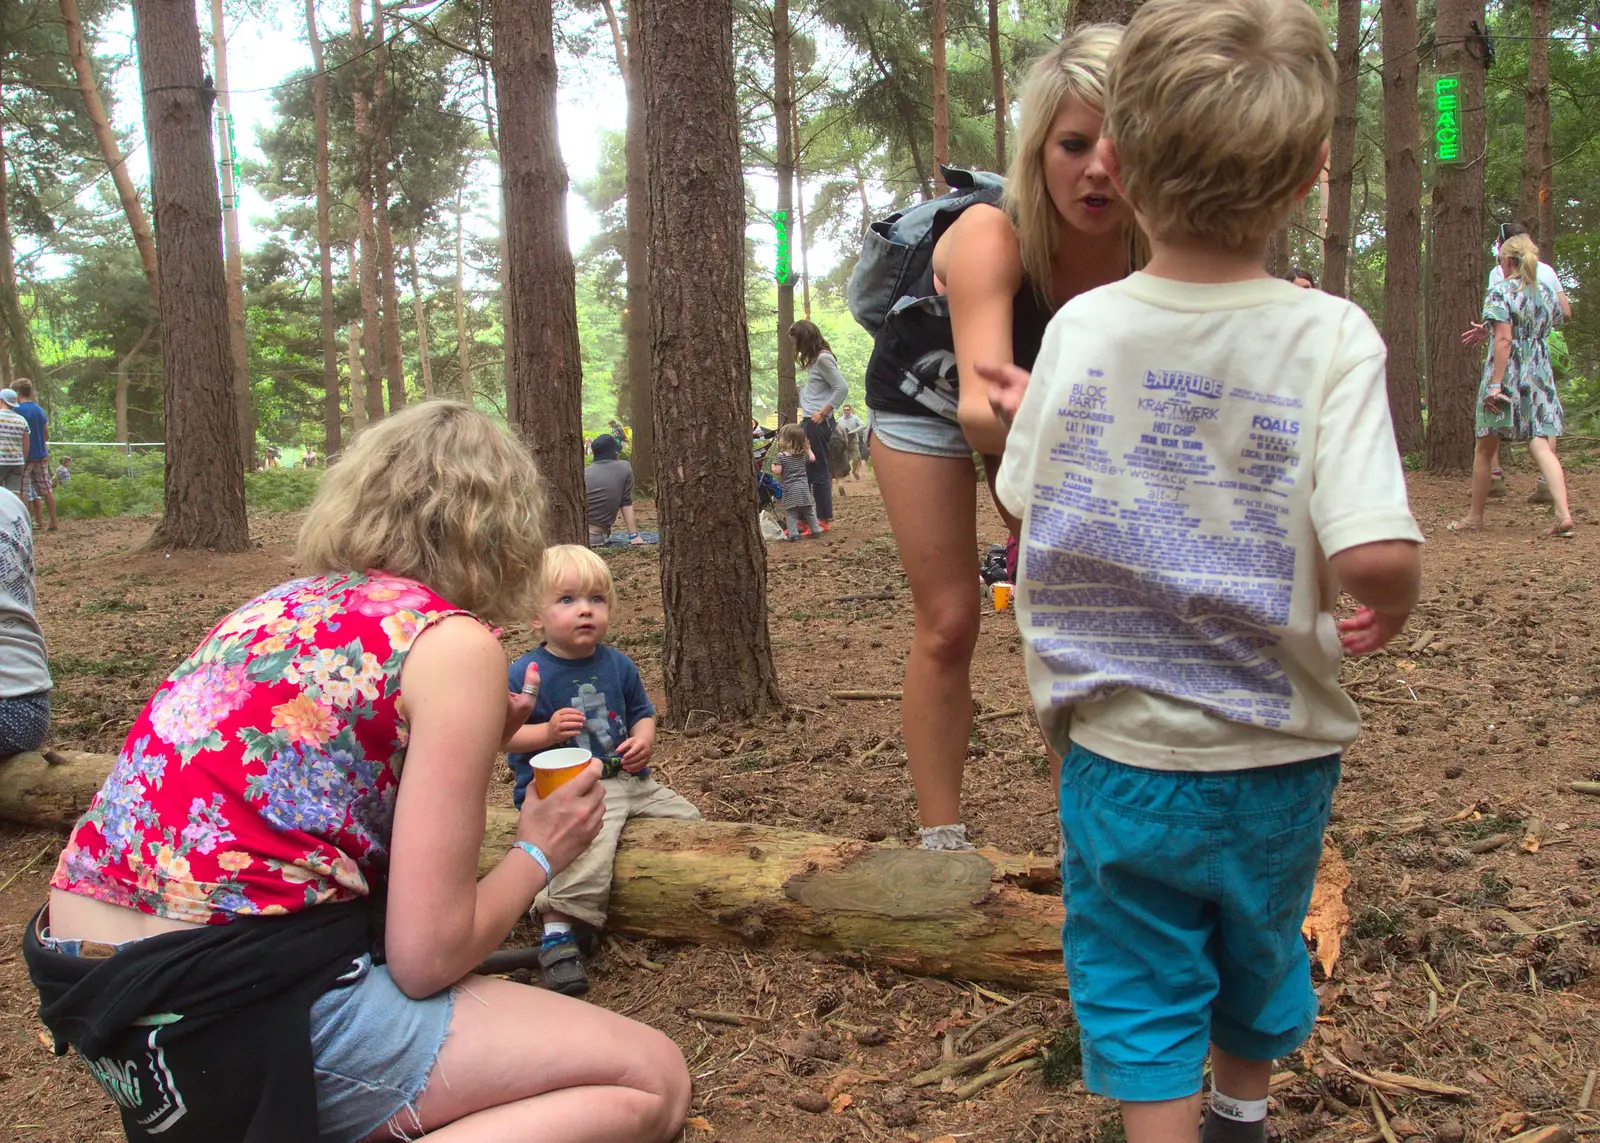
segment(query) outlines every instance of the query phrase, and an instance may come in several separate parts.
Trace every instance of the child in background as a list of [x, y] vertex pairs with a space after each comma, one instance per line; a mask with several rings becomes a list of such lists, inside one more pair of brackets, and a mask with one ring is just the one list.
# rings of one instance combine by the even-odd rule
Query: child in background
[[[1050, 323], [1031, 379], [1012, 367], [980, 367], [1009, 436], [997, 485], [1001, 503], [1024, 520], [1017, 609], [1034, 701], [1051, 744], [1065, 756], [1058, 799], [1064, 836], [1065, 958], [1082, 1039], [1083, 1079], [1089, 1090], [1121, 1101], [1128, 1143], [1264, 1143], [1271, 1062], [1305, 1042], [1318, 1013], [1300, 926], [1310, 900], [1342, 751], [1359, 733], [1359, 711], [1339, 687], [1340, 651], [1374, 652], [1402, 629], [1419, 591], [1421, 535], [1410, 513], [1385, 391], [1385, 346], [1369, 318], [1351, 301], [1268, 277], [1261, 264], [1266, 242], [1323, 169], [1335, 98], [1335, 70], [1322, 25], [1303, 0], [1149, 0], [1135, 12], [1112, 66], [1098, 157], [1151, 243], [1147, 269], [1069, 300]], [[1209, 1043], [1214, 1090], [1202, 1129], [1200, 1092]], [[1340, 586], [1362, 605], [1353, 618], [1334, 623]]]
[[70, 472], [71, 460], [71, 456], [63, 456], [57, 468], [55, 475], [55, 479], [57, 484], [64, 486], [69, 482], [71, 474]]
[[540, 752], [564, 746], [582, 747], [604, 762], [605, 817], [599, 833], [584, 854], [555, 876], [535, 901], [529, 915], [543, 919], [543, 939], [539, 959], [546, 988], [574, 996], [587, 992], [588, 982], [573, 922], [601, 930], [605, 922], [616, 847], [626, 821], [632, 817], [699, 819], [699, 811], [683, 797], [651, 779], [649, 765], [655, 738], [655, 711], [632, 659], [603, 643], [616, 593], [606, 562], [585, 546], [561, 545], [546, 550], [542, 567], [541, 611], [531, 622], [544, 642], [512, 663], [508, 679], [514, 693], [536, 688], [537, 700], [528, 721], [508, 743], [508, 761], [515, 776], [514, 801], [520, 810], [533, 777], [532, 759]]
[[787, 538], [796, 541], [802, 534], [814, 537], [822, 534], [807, 472], [807, 463], [815, 460], [800, 424], [788, 424], [779, 429], [774, 466], [783, 490], [782, 505], [787, 517]]

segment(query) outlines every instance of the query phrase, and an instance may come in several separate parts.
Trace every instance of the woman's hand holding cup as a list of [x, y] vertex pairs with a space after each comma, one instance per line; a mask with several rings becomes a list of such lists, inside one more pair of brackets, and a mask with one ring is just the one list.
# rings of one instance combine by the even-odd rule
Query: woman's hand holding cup
[[517, 839], [536, 845], [543, 851], [551, 865], [552, 872], [558, 872], [569, 865], [587, 848], [599, 831], [604, 817], [605, 793], [600, 781], [601, 763], [594, 759], [582, 772], [543, 798], [529, 797], [525, 801], [518, 820]]

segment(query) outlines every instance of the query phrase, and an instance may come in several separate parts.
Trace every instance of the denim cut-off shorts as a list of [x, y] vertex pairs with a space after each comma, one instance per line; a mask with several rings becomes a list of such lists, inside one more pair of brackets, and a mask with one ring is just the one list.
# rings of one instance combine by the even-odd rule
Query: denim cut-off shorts
[[959, 424], [937, 415], [919, 415], [869, 410], [870, 429], [877, 442], [895, 451], [920, 455], [969, 460], [973, 452]]
[[1303, 1043], [1314, 1027], [1318, 1007], [1300, 928], [1309, 905], [1340, 765], [1338, 755], [1285, 765], [1220, 773], [1173, 772], [1126, 766], [1074, 745], [1061, 768], [1060, 809], [1066, 852], [1062, 873], [1067, 916], [1062, 939], [1071, 997], [1080, 1029], [1084, 1084], [1091, 1092], [1123, 1101], [1166, 1101], [1198, 1093], [1209, 1042], [1242, 1059], [1262, 1061], [1289, 1054]]
[[[449, 1030], [455, 998], [449, 988], [422, 1000], [411, 1000], [394, 984], [386, 966], [375, 966], [366, 954], [352, 963], [351, 970], [311, 1005], [310, 1017], [320, 1138], [318, 1143], [358, 1143], [395, 1116], [397, 1140], [423, 1136], [415, 1112]], [[58, 940], [45, 934], [39, 939], [44, 946], [69, 956], [82, 956], [83, 940]]]

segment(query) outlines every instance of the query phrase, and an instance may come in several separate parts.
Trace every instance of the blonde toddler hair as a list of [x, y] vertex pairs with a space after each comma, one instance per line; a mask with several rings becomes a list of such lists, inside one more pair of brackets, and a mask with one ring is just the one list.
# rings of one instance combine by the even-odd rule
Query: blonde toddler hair
[[1334, 114], [1336, 70], [1324, 29], [1305, 0], [1149, 0], [1135, 14], [1112, 62], [1103, 132], [1116, 145], [1121, 185], [1155, 239], [1205, 245], [1236, 253], [1264, 240], [1281, 225], [1300, 188], [1315, 178]]
[[550, 547], [544, 554], [540, 578], [539, 601], [541, 607], [549, 603], [564, 584], [572, 583], [580, 593], [603, 594], [609, 606], [615, 603], [614, 579], [608, 565], [598, 554], [584, 545], [564, 544]]
[[808, 446], [803, 427], [798, 424], [786, 424], [779, 431], [777, 442], [779, 454], [793, 456], [806, 456]]
[[1502, 262], [1509, 257], [1516, 259], [1517, 268], [1516, 275], [1524, 288], [1536, 286], [1538, 280], [1537, 273], [1539, 262], [1537, 245], [1525, 234], [1511, 237], [1500, 246], [1499, 257]]
[[544, 549], [545, 490], [530, 454], [521, 443], [484, 415], [459, 402], [434, 400], [410, 407], [362, 431], [325, 476], [304, 521], [297, 546], [297, 559], [311, 573], [376, 570], [417, 580], [454, 603], [485, 618], [506, 621], [526, 615], [535, 603]]
[[1017, 233], [1025, 275], [1042, 298], [1048, 302], [1052, 278], [1052, 261], [1064, 238], [1064, 224], [1050, 196], [1044, 173], [1045, 152], [1053, 125], [1064, 103], [1072, 98], [1098, 113], [1105, 108], [1107, 70], [1124, 30], [1117, 25], [1100, 24], [1078, 27], [1032, 66], [1023, 90], [1018, 134], [1001, 204], [1010, 216]]

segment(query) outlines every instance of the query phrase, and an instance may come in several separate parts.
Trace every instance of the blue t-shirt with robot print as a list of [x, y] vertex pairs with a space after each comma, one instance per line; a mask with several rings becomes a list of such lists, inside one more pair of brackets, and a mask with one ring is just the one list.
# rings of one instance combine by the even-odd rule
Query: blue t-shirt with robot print
[[[584, 712], [586, 728], [557, 746], [581, 747], [606, 762], [606, 777], [614, 777], [621, 770], [615, 756], [622, 742], [629, 738], [629, 728], [656, 713], [634, 662], [627, 655], [607, 646], [598, 646], [591, 655], [582, 659], [561, 658], [542, 645], [518, 658], [508, 670], [510, 690], [520, 693], [528, 664], [537, 664], [541, 685], [529, 724], [547, 723], [558, 710], [571, 707]], [[519, 809], [532, 778], [531, 753], [511, 753], [507, 759], [515, 776], [514, 801]]]

